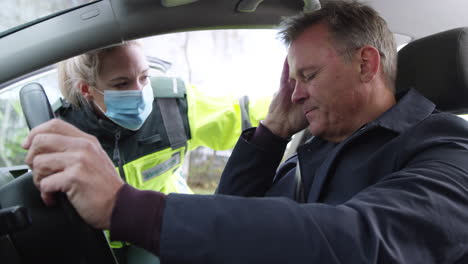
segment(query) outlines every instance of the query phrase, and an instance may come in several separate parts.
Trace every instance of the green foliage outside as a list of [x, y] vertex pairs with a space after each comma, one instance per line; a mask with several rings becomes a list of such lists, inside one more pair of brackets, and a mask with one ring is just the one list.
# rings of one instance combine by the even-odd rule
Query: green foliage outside
[[21, 165], [24, 164], [24, 160], [26, 152], [21, 146], [22, 141], [27, 137], [28, 129], [24, 119], [20, 104], [19, 99], [15, 98], [0, 98], [0, 167]]
[[218, 152], [204, 147], [201, 147], [196, 149], [190, 153], [189, 158], [186, 162], [189, 162], [188, 179], [188, 184], [193, 191], [198, 194], [213, 194], [219, 182], [220, 177], [223, 170], [228, 160], [228, 156], [222, 155]]

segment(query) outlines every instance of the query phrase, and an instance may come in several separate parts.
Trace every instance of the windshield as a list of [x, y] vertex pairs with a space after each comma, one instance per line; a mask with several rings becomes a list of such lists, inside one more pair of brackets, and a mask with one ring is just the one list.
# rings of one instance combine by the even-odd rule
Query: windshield
[[8, 32], [8, 31], [23, 27], [34, 21], [62, 11], [76, 7], [93, 2], [98, 2], [91, 0], [44, 0], [40, 1], [36, 0], [0, 0], [0, 36]]

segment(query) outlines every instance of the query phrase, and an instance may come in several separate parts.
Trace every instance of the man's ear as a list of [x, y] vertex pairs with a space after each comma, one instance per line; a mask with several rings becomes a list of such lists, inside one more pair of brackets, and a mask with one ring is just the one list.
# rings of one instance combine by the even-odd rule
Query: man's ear
[[78, 84], [78, 87], [83, 97], [89, 100], [89, 99], [93, 99], [93, 97], [90, 91], [91, 87], [90, 86], [87, 82], [83, 82], [83, 81]]
[[360, 67], [361, 81], [366, 82], [368, 82], [372, 80], [378, 73], [380, 69], [380, 53], [375, 47], [367, 45], [360, 48], [360, 49], [358, 53], [360, 56]]

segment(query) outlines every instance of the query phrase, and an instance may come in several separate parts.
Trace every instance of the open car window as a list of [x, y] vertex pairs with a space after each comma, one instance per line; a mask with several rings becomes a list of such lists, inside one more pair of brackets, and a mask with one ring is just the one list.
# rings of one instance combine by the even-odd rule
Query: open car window
[[[246, 95], [253, 99], [265, 96], [271, 96], [277, 89], [283, 62], [286, 56], [286, 49], [282, 43], [276, 39], [276, 29], [243, 29], [241, 30], [213, 30], [184, 32], [155, 36], [139, 40], [144, 48], [152, 69], [150, 75], [163, 75], [181, 78], [207, 95], [230, 95], [234, 97], [240, 97]], [[52, 65], [19, 78], [3, 87], [0, 92], [0, 167], [23, 165], [26, 152], [20, 145], [27, 134], [28, 130], [21, 108], [19, 98], [19, 91], [27, 83], [38, 82], [43, 86], [52, 106], [58, 101], [61, 95], [58, 86], [56, 66]], [[216, 187], [217, 182], [231, 151], [214, 151], [202, 146], [191, 152], [192, 157], [186, 160], [185, 174], [190, 180], [195, 191], [203, 193], [212, 193]], [[190, 166], [190, 160], [214, 163], [204, 166]]]

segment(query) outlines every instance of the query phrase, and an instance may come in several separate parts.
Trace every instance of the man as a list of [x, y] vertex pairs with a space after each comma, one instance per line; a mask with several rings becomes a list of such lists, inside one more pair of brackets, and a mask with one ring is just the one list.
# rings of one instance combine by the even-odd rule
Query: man
[[[382, 18], [371, 8], [355, 2], [330, 1], [319, 11], [294, 17], [284, 22], [281, 34], [289, 46], [288, 60], [284, 68], [279, 92], [270, 107], [270, 112], [261, 126], [244, 131], [225, 169], [218, 190], [221, 195], [213, 196], [164, 195], [154, 192], [141, 192], [123, 184], [108, 165], [107, 170], [95, 164], [110, 164], [94, 139], [58, 121], [50, 122], [32, 131], [24, 146], [29, 152], [26, 160], [36, 174], [34, 179], [46, 203], [52, 204], [52, 192], [64, 191], [86, 221], [98, 228], [110, 228], [115, 238], [130, 241], [160, 255], [162, 263], [465, 263], [468, 255], [466, 247], [468, 232], [465, 225], [468, 208], [468, 127], [465, 121], [454, 116], [436, 111], [434, 104], [412, 90], [397, 98], [394, 94], [396, 52], [391, 34]], [[315, 137], [299, 149], [298, 154], [278, 168], [288, 137], [307, 126]], [[144, 205], [148, 210], [134, 209]]]

